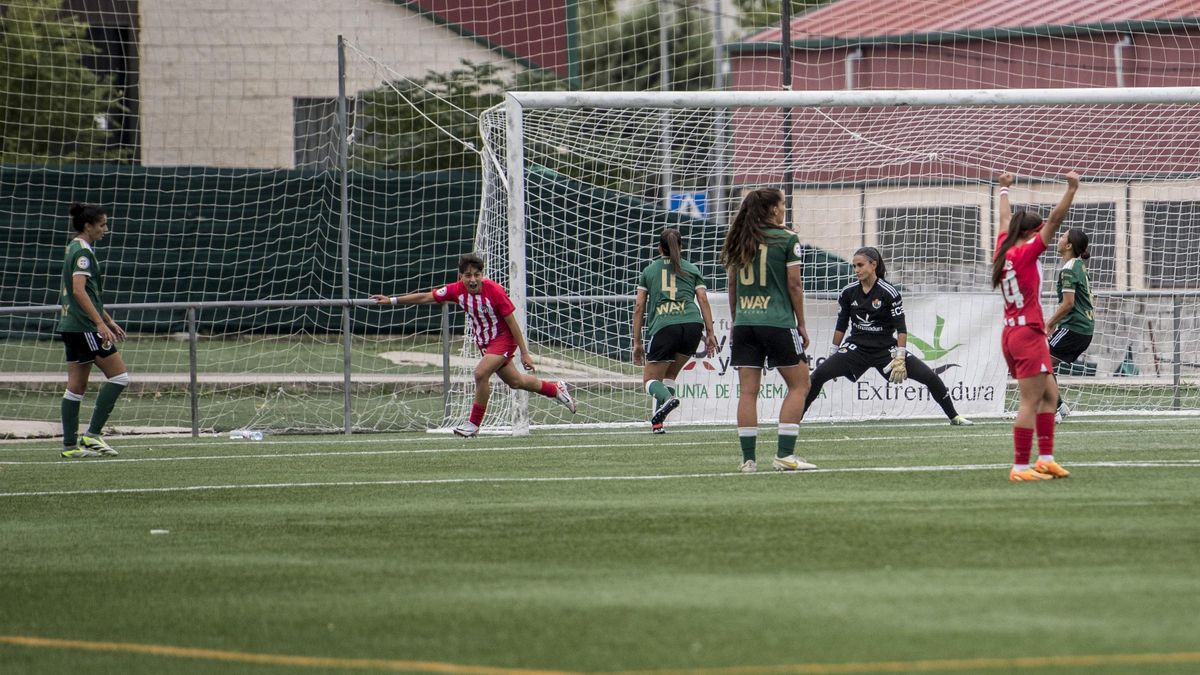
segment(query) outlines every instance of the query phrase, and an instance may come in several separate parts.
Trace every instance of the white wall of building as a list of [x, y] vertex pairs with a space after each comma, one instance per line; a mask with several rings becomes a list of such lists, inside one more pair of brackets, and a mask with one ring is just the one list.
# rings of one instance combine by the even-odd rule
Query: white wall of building
[[[505, 62], [500, 55], [388, 0], [140, 0], [141, 127], [142, 161], [146, 166], [203, 165], [222, 167], [286, 168], [294, 165], [294, 98], [337, 96], [337, 34], [407, 77], [419, 77], [430, 71], [457, 68], [463, 58], [476, 62]], [[358, 57], [348, 53], [347, 94], [379, 85], [381, 78]]]

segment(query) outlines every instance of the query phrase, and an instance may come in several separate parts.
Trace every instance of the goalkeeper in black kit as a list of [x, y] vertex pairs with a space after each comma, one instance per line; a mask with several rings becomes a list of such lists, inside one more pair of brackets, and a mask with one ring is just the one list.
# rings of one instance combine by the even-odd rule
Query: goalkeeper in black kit
[[933, 398], [941, 407], [953, 426], [970, 426], [972, 422], [957, 413], [947, 387], [931, 368], [906, 350], [907, 335], [902, 298], [898, 290], [885, 280], [885, 264], [879, 251], [871, 246], [858, 249], [851, 260], [858, 281], [843, 288], [839, 298], [839, 314], [835, 328], [831, 355], [811, 374], [811, 387], [806, 399], [805, 410], [809, 408], [826, 382], [843, 376], [854, 382], [872, 367], [894, 384], [899, 384], [910, 377], [928, 388]]

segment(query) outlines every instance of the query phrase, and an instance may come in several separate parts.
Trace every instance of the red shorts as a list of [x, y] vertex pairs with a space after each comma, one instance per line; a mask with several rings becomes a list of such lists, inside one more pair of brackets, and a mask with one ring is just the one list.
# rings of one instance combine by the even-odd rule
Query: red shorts
[[1052, 365], [1047, 338], [1043, 326], [1005, 326], [1002, 335], [1002, 350], [1011, 376], [1016, 379], [1023, 379], [1046, 373], [1052, 373]]
[[511, 360], [517, 352], [518, 348], [513, 336], [505, 334], [498, 336], [486, 345], [479, 347], [483, 355], [493, 354], [502, 356], [507, 360]]

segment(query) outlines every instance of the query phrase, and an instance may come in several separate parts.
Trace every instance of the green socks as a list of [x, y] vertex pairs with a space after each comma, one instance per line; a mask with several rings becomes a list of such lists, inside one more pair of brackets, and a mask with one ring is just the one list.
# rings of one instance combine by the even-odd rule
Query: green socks
[[777, 457], [786, 457], [794, 453], [799, 431], [799, 424], [793, 423], [780, 423], [778, 429], [778, 442]]
[[[88, 434], [97, 436], [101, 435], [104, 427], [114, 407], [116, 401], [125, 388], [125, 384], [109, 381], [102, 386], [99, 392], [88, 429]], [[78, 418], [78, 410], [76, 410], [76, 421]]]
[[755, 460], [756, 456], [757, 427], [746, 427], [748, 428], [738, 427], [738, 435], [742, 453], [743, 461]]
[[646, 391], [655, 398], [659, 405], [660, 405], [670, 398], [674, 394], [660, 380], [651, 380], [646, 383]]
[[66, 391], [61, 402], [61, 415], [63, 430], [63, 447], [70, 449], [76, 447], [78, 441], [77, 436], [78, 432], [79, 414], [83, 396]]

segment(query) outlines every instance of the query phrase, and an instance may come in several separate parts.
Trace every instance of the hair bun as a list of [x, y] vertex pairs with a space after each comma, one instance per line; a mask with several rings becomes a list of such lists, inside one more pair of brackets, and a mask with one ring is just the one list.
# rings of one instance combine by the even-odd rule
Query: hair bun
[[78, 202], [72, 202], [69, 208], [69, 214], [73, 217], [77, 217], [81, 215], [86, 205]]
[[1081, 253], [1079, 257], [1084, 260], [1088, 260], [1090, 257], [1090, 253], [1086, 250]]

